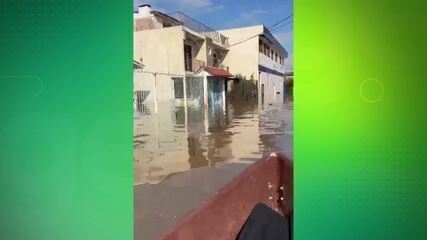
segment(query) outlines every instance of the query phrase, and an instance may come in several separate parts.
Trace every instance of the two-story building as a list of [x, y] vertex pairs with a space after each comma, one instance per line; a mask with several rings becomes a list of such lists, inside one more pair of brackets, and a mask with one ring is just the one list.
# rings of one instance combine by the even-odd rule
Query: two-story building
[[[258, 95], [261, 102], [269, 103], [283, 99], [284, 89], [283, 83], [285, 72], [284, 63], [288, 53], [265, 26], [261, 25], [216, 31], [180, 12], [165, 14], [151, 9], [150, 5], [145, 4], [138, 7], [138, 11], [134, 13], [134, 59], [145, 65], [144, 71], [158, 73], [157, 77], [161, 79], [163, 75], [194, 75], [202, 68], [206, 66], [222, 69], [234, 75], [238, 74], [256, 82], [258, 90]], [[157, 99], [167, 99], [174, 98], [173, 87], [169, 81], [162, 80], [157, 83]]]
[[[193, 139], [198, 139], [213, 126], [223, 124], [218, 120], [226, 118], [215, 117], [225, 111], [225, 91], [228, 87], [223, 80], [239, 74], [257, 83], [260, 103], [268, 104], [283, 98], [284, 63], [287, 53], [270, 32], [262, 25], [250, 27], [216, 31], [193, 19], [179, 12], [167, 14], [152, 10], [149, 5], [141, 5], [134, 14], [134, 82], [137, 116], [134, 120], [135, 144], [144, 142], [135, 148], [135, 183], [158, 182], [172, 172], [186, 171], [192, 166], [191, 162], [194, 155], [189, 145], [195, 145]], [[257, 134], [258, 128], [249, 126], [249, 122], [241, 127], [243, 133], [234, 135], [235, 142], [244, 142]], [[251, 159], [250, 155], [243, 155], [248, 146], [254, 148], [258, 146], [242, 145], [237, 144], [230, 147], [237, 155]], [[183, 88], [185, 82], [188, 88]], [[178, 148], [186, 151], [176, 151]], [[186, 75], [186, 81], [182, 80]]]
[[177, 74], [189, 74], [194, 73], [204, 66], [223, 67], [222, 62], [224, 57], [228, 51], [227, 47], [228, 43], [227, 38], [223, 35], [195, 20], [179, 12], [173, 13], [167, 15], [157, 11], [152, 11], [150, 5], [145, 4], [138, 8], [138, 12], [134, 13], [134, 58], [143, 62], [152, 71]]
[[[223, 61], [228, 52], [228, 40], [225, 36], [197, 21], [179, 12], [167, 14], [152, 10], [150, 5], [145, 4], [138, 7], [138, 11], [134, 13], [134, 59], [144, 64], [144, 72], [156, 74], [156, 99], [160, 101], [172, 99], [183, 93], [175, 94], [176, 85], [170, 79], [175, 77], [192, 76], [199, 72], [203, 67], [209, 66], [210, 68], [227, 69], [227, 67], [223, 65]], [[147, 100], [151, 101], [154, 96], [152, 93]], [[146, 86], [154, 85], [147, 82]]]
[[285, 61], [288, 55], [287, 52], [265, 26], [261, 25], [224, 30], [218, 31], [227, 37], [229, 42], [228, 53], [223, 60], [223, 64], [229, 66], [229, 71], [234, 74], [238, 73], [249, 79], [257, 81], [259, 102], [270, 103], [283, 100], [284, 89]]

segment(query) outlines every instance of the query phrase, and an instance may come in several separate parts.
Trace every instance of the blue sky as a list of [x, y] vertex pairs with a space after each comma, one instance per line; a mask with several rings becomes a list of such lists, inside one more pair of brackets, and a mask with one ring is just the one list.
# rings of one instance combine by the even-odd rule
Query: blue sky
[[[248, 26], [252, 25], [263, 24], [268, 27], [292, 13], [293, 13], [293, 0], [204, 0], [135, 0], [134, 6], [146, 3], [151, 5], [152, 9], [166, 13], [176, 11], [180, 11], [215, 29], [223, 29], [227, 28]], [[286, 70], [293, 70], [293, 24], [289, 24], [285, 26], [272, 31], [272, 32], [289, 53]]]

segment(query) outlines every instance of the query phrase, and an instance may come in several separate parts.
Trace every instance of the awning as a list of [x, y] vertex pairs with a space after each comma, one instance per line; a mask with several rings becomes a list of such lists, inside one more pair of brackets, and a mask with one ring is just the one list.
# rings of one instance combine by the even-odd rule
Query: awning
[[196, 75], [201, 72], [204, 71], [208, 72], [210, 75], [218, 77], [222, 77], [226, 78], [233, 77], [233, 75], [227, 71], [223, 69], [209, 66], [208, 66], [201, 68], [196, 74]]

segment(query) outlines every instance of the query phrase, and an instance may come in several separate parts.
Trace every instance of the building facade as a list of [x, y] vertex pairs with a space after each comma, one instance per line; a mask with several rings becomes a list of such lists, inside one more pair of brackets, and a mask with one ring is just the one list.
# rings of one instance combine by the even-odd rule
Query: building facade
[[134, 59], [144, 64], [146, 72], [156, 73], [159, 80], [156, 84], [160, 91], [157, 95], [157, 99], [169, 99], [174, 98], [172, 82], [164, 79], [166, 75], [194, 75], [202, 68], [208, 66], [223, 69], [234, 75], [242, 76], [248, 80], [254, 81], [258, 90], [259, 102], [268, 104], [277, 101], [283, 100], [284, 90], [284, 80], [285, 70], [284, 63], [288, 53], [273, 36], [265, 26], [261, 25], [216, 31], [180, 12], [165, 14], [151, 9], [150, 5], [141, 5], [134, 14]]
[[285, 61], [288, 55], [287, 52], [264, 25], [260, 25], [248, 27], [223, 30], [219, 32], [228, 37], [229, 45], [229, 51], [224, 60], [224, 64], [229, 66], [229, 71], [234, 74], [240, 74], [247, 79], [251, 79], [256, 81], [258, 86], [258, 96], [261, 103], [269, 104], [274, 102], [283, 100], [284, 91]]
[[[248, 148], [257, 151], [259, 143], [251, 140], [262, 130], [262, 120], [254, 128], [251, 118], [239, 118], [240, 124], [233, 127], [241, 134], [227, 135], [219, 131], [209, 131], [227, 126], [234, 116], [239, 117], [247, 113], [255, 114], [257, 108], [263, 104], [270, 108], [269, 103], [279, 102], [283, 96], [284, 60], [287, 56], [287, 52], [264, 26], [260, 25], [251, 27], [216, 31], [193, 19], [179, 12], [167, 14], [152, 10], [149, 5], [141, 5], [134, 14], [134, 97], [135, 101], [134, 128], [134, 153], [135, 184], [160, 182], [171, 173], [184, 171], [201, 166], [213, 165], [217, 162], [233, 159], [237, 156], [248, 160], [256, 158], [257, 154], [247, 153]], [[239, 105], [226, 104], [236, 92], [240, 95], [244, 92], [251, 92], [252, 100], [245, 100]], [[250, 88], [243, 87], [244, 84], [235, 85], [236, 80], [230, 80], [238, 76], [246, 78], [238, 82], [250, 82]], [[259, 103], [255, 102], [257, 94]], [[269, 111], [263, 107], [262, 111]]]
[[[173, 13], [167, 15], [156, 11], [152, 11], [150, 5], [141, 5], [134, 14], [134, 59], [144, 64], [144, 72], [156, 74], [156, 83], [151, 84], [147, 82], [147, 86], [154, 84], [158, 93], [156, 97], [159, 101], [171, 99], [175, 99], [174, 90], [174, 82], [170, 80], [175, 76], [179, 77], [195, 75], [201, 68], [208, 66], [225, 69], [228, 67], [223, 65], [223, 61], [228, 52], [228, 40], [225, 36], [185, 15], [179, 12]], [[139, 89], [141, 86], [137, 84], [135, 91], [148, 89]], [[146, 101], [152, 101], [153, 93]]]
[[142, 5], [134, 16], [134, 58], [138, 61], [143, 62], [147, 70], [158, 72], [174, 74], [189, 74], [197, 72], [201, 67], [208, 66], [226, 68], [222, 63], [224, 58], [228, 51], [227, 46], [227, 38], [214, 30], [179, 12], [173, 13], [167, 15], [156, 11], [152, 11], [149, 5]]

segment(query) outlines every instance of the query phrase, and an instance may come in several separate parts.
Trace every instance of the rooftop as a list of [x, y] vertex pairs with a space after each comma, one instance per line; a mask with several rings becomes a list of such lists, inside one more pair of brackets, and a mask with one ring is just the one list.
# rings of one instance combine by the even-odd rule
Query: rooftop
[[178, 25], [183, 25], [183, 23], [177, 19], [171, 16], [158, 11], [151, 11], [150, 13], [156, 16], [159, 16], [167, 19], [173, 22]]
[[214, 43], [224, 46], [228, 46], [228, 41], [227, 37], [210, 27], [191, 17], [181, 12], [173, 12], [171, 13], [165, 14], [181, 22], [183, 26], [184, 26], [193, 31], [203, 34], [204, 36], [212, 39]]
[[226, 36], [228, 32], [232, 32], [241, 31], [246, 33], [251, 32], [253, 32], [251, 36], [247, 37], [242, 36], [243, 40], [239, 40], [235, 43], [230, 43], [231, 45], [230, 46], [236, 45], [237, 43], [242, 42], [254, 37], [259, 36], [273, 45], [276, 46], [279, 51], [286, 57], [288, 56], [288, 52], [286, 50], [279, 42], [265, 25], [253, 25], [255, 26], [236, 27], [238, 28], [223, 29], [219, 31]]

